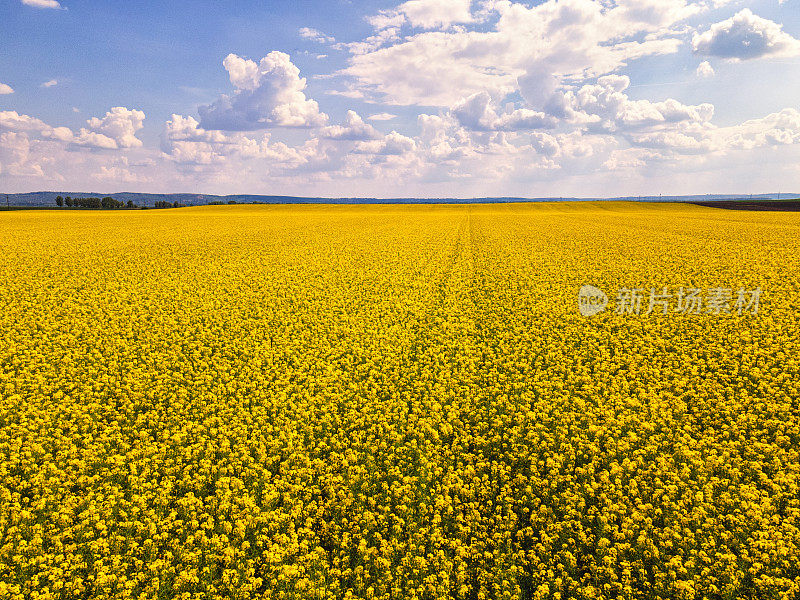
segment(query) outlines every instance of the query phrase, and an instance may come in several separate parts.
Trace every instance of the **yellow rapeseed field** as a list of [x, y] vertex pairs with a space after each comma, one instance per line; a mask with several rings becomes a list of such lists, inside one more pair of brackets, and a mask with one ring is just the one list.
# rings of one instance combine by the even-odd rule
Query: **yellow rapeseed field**
[[[800, 214], [727, 211], [669, 204], [554, 203], [469, 206], [230, 206], [148, 211], [25, 211], [0, 213], [0, 599], [153, 598], [393, 599], [800, 598]], [[678, 311], [679, 288], [732, 291], [720, 310]], [[608, 309], [590, 318], [578, 313], [578, 289], [587, 283], [608, 293]], [[642, 310], [619, 313], [615, 308], [618, 289], [643, 289]], [[760, 304], [741, 311], [736, 291], [761, 289]], [[666, 288], [671, 304], [648, 312], [650, 291]]]

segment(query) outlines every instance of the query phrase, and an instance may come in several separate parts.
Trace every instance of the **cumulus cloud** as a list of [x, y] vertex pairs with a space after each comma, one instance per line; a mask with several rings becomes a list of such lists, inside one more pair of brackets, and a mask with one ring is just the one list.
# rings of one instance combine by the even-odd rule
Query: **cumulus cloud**
[[556, 127], [556, 119], [553, 117], [544, 113], [524, 108], [517, 108], [506, 113], [500, 114], [492, 129], [499, 131], [517, 131], [537, 129], [546, 129]]
[[44, 170], [48, 166], [52, 167], [56, 161], [53, 152], [58, 152], [53, 143], [36, 138], [24, 132], [11, 132], [7, 131], [0, 133], [0, 175], [16, 177], [23, 177], [32, 178], [37, 181], [44, 179], [58, 180], [63, 178], [56, 173], [48, 173]]
[[29, 138], [25, 133], [9, 131], [0, 133], [0, 174], [11, 174], [17, 172], [26, 161], [29, 154], [30, 148]]
[[22, 114], [19, 114], [15, 111], [0, 111], [0, 131], [4, 131], [29, 134], [42, 139], [49, 139], [63, 141], [68, 141], [72, 139], [72, 133], [70, 129], [65, 127], [53, 127], [37, 118]]
[[22, 0], [22, 4], [36, 8], [45, 9], [47, 8], [52, 9], [58, 9], [62, 8], [59, 2], [55, 0]]
[[[223, 143], [227, 139], [224, 133], [214, 130], [209, 131], [201, 128], [198, 121], [192, 117], [173, 114], [170, 120], [166, 122], [164, 131], [162, 135], [162, 147], [167, 143], [183, 141], [202, 142], [214, 142]], [[169, 149], [164, 148], [166, 152]]]
[[173, 114], [170, 120], [165, 123], [165, 127], [161, 135], [161, 148], [168, 159], [181, 164], [206, 165], [225, 161], [225, 157], [233, 153], [235, 144], [221, 131], [211, 131], [202, 129], [198, 121], [192, 117]]
[[559, 85], [559, 79], [553, 72], [553, 68], [543, 63], [530, 66], [525, 73], [517, 77], [517, 84], [520, 92], [530, 107], [540, 109], [546, 105], [553, 95]]
[[656, 131], [630, 136], [629, 141], [633, 146], [654, 149], [668, 150], [681, 154], [704, 154], [718, 150], [718, 146], [710, 137], [702, 135], [693, 135], [689, 132], [684, 132], [677, 130], [671, 131]]
[[418, 36], [407, 42], [351, 56], [350, 65], [339, 73], [353, 78], [361, 93], [373, 96], [384, 102], [403, 105], [448, 106], [478, 91], [489, 90], [500, 95], [512, 92], [517, 84], [515, 74], [507, 69], [493, 66], [494, 59], [488, 56], [484, 62], [479, 52], [469, 57], [463, 53], [471, 45], [468, 38], [463, 35], [437, 34]]
[[268, 159], [272, 167], [279, 165], [297, 165], [308, 161], [309, 157], [314, 151], [308, 143], [300, 148], [292, 148], [283, 143], [272, 143], [269, 134], [262, 134], [260, 138], [252, 138], [240, 132], [229, 134], [216, 130], [206, 130], [201, 127], [199, 122], [192, 117], [173, 114], [161, 135], [161, 149], [168, 160], [183, 165], [228, 165], [232, 159]]
[[754, 148], [766, 146], [778, 146], [800, 143], [800, 111], [793, 108], [787, 108], [761, 118], [749, 120], [737, 125], [719, 129], [711, 134], [724, 140], [724, 144], [732, 148], [749, 150]]
[[[655, 26], [667, 26], [693, 16], [703, 11], [706, 7], [700, 2], [687, 2], [683, 0], [617, 0], [613, 15], [623, 22], [636, 26], [648, 28]], [[727, 0], [723, 0], [719, 5], [723, 4]]]
[[560, 151], [561, 147], [556, 137], [544, 132], [534, 132], [531, 136], [531, 147], [537, 152], [548, 157], [555, 157]]
[[55, 79], [51, 79], [41, 84], [40, 87], [47, 88], [56, 86], [59, 82]]
[[630, 85], [629, 76], [609, 75], [598, 78], [595, 84], [585, 85], [575, 92], [569, 91], [563, 96], [567, 114], [574, 120], [586, 124], [590, 129], [600, 131], [622, 131], [652, 126], [671, 125], [682, 122], [703, 123], [710, 121], [714, 113], [714, 105], [707, 103], [696, 105], [685, 105], [674, 99], [657, 102], [646, 100], [631, 100], [624, 92]]
[[715, 72], [709, 61], [702, 61], [698, 66], [696, 70], [697, 77], [708, 78], [715, 76]]
[[348, 110], [344, 125], [336, 125], [325, 127], [320, 130], [320, 137], [329, 139], [355, 141], [361, 141], [379, 138], [381, 134], [372, 126], [364, 122], [360, 115], [354, 111]]
[[143, 111], [122, 107], [113, 107], [103, 118], [94, 117], [87, 120], [87, 127], [81, 129], [73, 141], [73, 145], [96, 148], [107, 149], [134, 148], [142, 146], [142, 141], [135, 136], [136, 132], [142, 129], [145, 116]]
[[[195, 117], [176, 115], [166, 122], [161, 141], [161, 155], [152, 155], [146, 147], [126, 152], [63, 152], [70, 142], [56, 140], [49, 125], [32, 117], [5, 111], [0, 114], [0, 173], [17, 177], [46, 177], [50, 180], [79, 171], [86, 178], [138, 182], [194, 182], [221, 186], [243, 181], [251, 184], [291, 180], [301, 186], [316, 182], [335, 185], [358, 180], [361, 193], [368, 194], [362, 183], [370, 180], [394, 186], [444, 185], [464, 196], [480, 194], [476, 186], [519, 185], [521, 181], [546, 181], [557, 174], [588, 177], [612, 169], [637, 169], [639, 173], [658, 166], [676, 169], [681, 157], [699, 164], [711, 157], [729, 157], [761, 148], [794, 145], [800, 149], [800, 111], [789, 109], [729, 127], [716, 127], [704, 120], [651, 120], [628, 126], [621, 120], [617, 130], [587, 129], [584, 123], [561, 122], [556, 130], [527, 132], [486, 128], [482, 130], [469, 129], [453, 111], [419, 115], [419, 136], [410, 136], [394, 131], [387, 135], [343, 144], [323, 136], [323, 129], [311, 132], [311, 138], [291, 145], [271, 140], [270, 133], [252, 134], [203, 129]], [[326, 133], [348, 135], [365, 123], [355, 112], [340, 125], [326, 128]], [[86, 130], [77, 136], [97, 147], [115, 148], [111, 136]], [[611, 77], [597, 85], [622, 94], [628, 84], [623, 78]], [[487, 123], [514, 113], [511, 106], [500, 112], [490, 103], [494, 115]], [[624, 113], [626, 98], [614, 115]]]
[[51, 127], [42, 121], [28, 115], [19, 114], [15, 111], [0, 111], [0, 130], [4, 130], [16, 132], [29, 131], [41, 131]]
[[745, 8], [729, 19], [713, 24], [706, 32], [694, 34], [692, 41], [693, 51], [698, 54], [737, 60], [743, 60], [767, 57], [783, 57], [800, 55], [800, 41], [783, 31], [781, 25], [753, 14], [749, 9]]
[[586, 135], [581, 131], [575, 131], [568, 133], [551, 134], [546, 132], [537, 131], [530, 134], [530, 147], [538, 153], [550, 159], [560, 159], [564, 160], [575, 159], [586, 159], [605, 152], [616, 144], [616, 140], [611, 136]]
[[400, 155], [411, 152], [416, 148], [416, 143], [414, 139], [403, 135], [395, 131], [392, 131], [381, 139], [377, 140], [360, 142], [356, 145], [354, 152], [363, 154], [384, 155]]
[[497, 115], [490, 107], [491, 98], [489, 94], [484, 91], [472, 95], [462, 100], [451, 109], [452, 114], [455, 116], [461, 125], [473, 130], [484, 131], [492, 130], [497, 120]]
[[637, 154], [631, 151], [630, 156], [657, 156], [659, 161], [682, 155], [704, 155], [729, 156], [731, 152], [743, 150], [750, 151], [760, 148], [800, 144], [800, 111], [790, 108], [760, 118], [748, 120], [740, 124], [724, 127], [716, 127], [707, 123], [690, 123], [678, 128], [654, 130], [627, 135], [630, 145], [656, 154]]
[[14, 91], [12, 87], [6, 84], [2, 83], [0, 83], [0, 95], [14, 94]]
[[[433, 106], [450, 106], [461, 99], [485, 90], [495, 98], [519, 90], [529, 103], [529, 108], [539, 110], [565, 78], [583, 80], [611, 73], [642, 57], [676, 53], [683, 43], [683, 33], [674, 25], [700, 11], [703, 5], [683, 0], [630, 0], [613, 3], [597, 0], [548, 0], [532, 6], [508, 0], [499, 0], [483, 4], [493, 16], [478, 28], [459, 26], [437, 31], [423, 31], [377, 47], [361, 48], [350, 57], [348, 66], [337, 73], [354, 81], [365, 93], [394, 104]], [[406, 12], [395, 14], [382, 12], [370, 21], [386, 31], [398, 30], [407, 17]]]
[[299, 34], [302, 38], [311, 40], [320, 43], [331, 43], [336, 40], [331, 36], [326, 35], [316, 29], [307, 27], [299, 28]]
[[413, 27], [428, 29], [446, 28], [456, 23], [467, 23], [473, 20], [470, 10], [471, 0], [408, 0], [394, 9], [382, 11], [377, 15], [367, 19], [377, 29], [383, 29], [391, 27], [398, 27], [407, 22]]
[[511, 131], [550, 128], [556, 126], [556, 119], [544, 113], [522, 108], [509, 111], [503, 114], [498, 114], [492, 105], [491, 98], [487, 92], [479, 92], [464, 99], [454, 106], [451, 111], [461, 125], [471, 130], [478, 131]]
[[211, 105], [201, 106], [198, 110], [203, 128], [232, 131], [249, 131], [274, 127], [311, 127], [323, 125], [328, 116], [320, 112], [317, 102], [305, 97], [306, 79], [299, 76], [300, 71], [291, 61], [289, 55], [282, 52], [272, 51], [257, 63], [230, 53], [223, 61], [223, 65], [228, 72], [230, 81], [236, 89], [233, 95], [223, 95]]
[[43, 165], [54, 162], [53, 154], [73, 137], [72, 131], [65, 127], [54, 127], [37, 118], [11, 111], [0, 111], [0, 174], [22, 177], [44, 177]]

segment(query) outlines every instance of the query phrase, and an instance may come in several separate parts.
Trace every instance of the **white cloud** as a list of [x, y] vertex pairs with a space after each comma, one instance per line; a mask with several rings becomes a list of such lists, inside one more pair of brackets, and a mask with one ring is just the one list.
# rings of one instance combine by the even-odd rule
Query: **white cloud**
[[143, 178], [135, 174], [129, 169], [119, 166], [110, 166], [100, 165], [99, 170], [91, 175], [94, 178], [100, 180], [105, 180], [123, 183], [142, 183]]
[[389, 28], [400, 28], [406, 21], [405, 15], [400, 11], [396, 9], [382, 10], [376, 15], [366, 17], [365, 20], [376, 30], [381, 30]]
[[697, 77], [708, 78], [715, 76], [715, 72], [709, 61], [702, 61], [698, 66], [696, 70]]
[[63, 141], [68, 141], [72, 139], [72, 134], [71, 130], [65, 127], [53, 127], [37, 118], [22, 114], [19, 114], [15, 111], [0, 111], [0, 131], [4, 131], [30, 134], [42, 139], [49, 139]]
[[693, 51], [698, 54], [738, 60], [754, 59], [764, 57], [783, 57], [800, 55], [800, 41], [783, 31], [781, 25], [753, 14], [749, 9], [745, 8], [729, 19], [712, 25], [708, 30], [701, 34], [695, 33], [692, 40]]
[[347, 89], [345, 90], [327, 90], [325, 93], [328, 95], [339, 96], [354, 99], [364, 99], [364, 94], [362, 91], [353, 89]]
[[66, 142], [70, 141], [74, 138], [74, 134], [69, 128], [65, 127], [55, 127], [48, 131], [43, 134], [43, 139], [47, 139], [56, 140], [62, 142]]
[[40, 87], [47, 88], [56, 86], [59, 82], [55, 79], [51, 79], [41, 84]]
[[23, 114], [19, 114], [15, 111], [0, 111], [0, 130], [4, 130], [18, 132], [26, 132], [33, 131], [40, 132], [51, 127], [39, 119]]
[[535, 150], [537, 152], [548, 157], [553, 157], [560, 153], [561, 147], [557, 138], [549, 133], [543, 132], [535, 132], [531, 134], [531, 145]]
[[[53, 165], [56, 161], [56, 155], [73, 136], [72, 131], [65, 127], [54, 127], [37, 118], [11, 111], [0, 111], [0, 173], [20, 177], [45, 177], [45, 165]], [[61, 165], [66, 165], [68, 161], [62, 161]]]
[[331, 43], [335, 41], [335, 37], [328, 36], [316, 29], [307, 27], [299, 28], [299, 34], [302, 38], [311, 40], [320, 43]]
[[470, 0], [410, 0], [398, 6], [397, 11], [403, 13], [412, 26], [426, 29], [445, 28], [455, 23], [466, 23], [472, 20], [470, 12]]
[[602, 154], [616, 145], [616, 140], [611, 136], [586, 135], [581, 131], [574, 131], [567, 134], [552, 134], [545, 132], [533, 132], [530, 137], [530, 147], [538, 153], [552, 159], [583, 159]]
[[376, 50], [385, 45], [400, 39], [399, 33], [400, 27], [391, 27], [383, 29], [359, 42], [341, 43], [336, 43], [333, 47], [338, 50], [346, 50], [355, 55], [368, 53]]
[[[0, 113], [0, 172], [16, 181], [128, 182], [154, 186], [154, 191], [179, 188], [194, 181], [205, 189], [246, 191], [265, 184], [288, 193], [310, 194], [315, 185], [323, 195], [338, 193], [352, 194], [353, 184], [358, 186], [359, 195], [521, 195], [534, 181], [543, 194], [549, 180], [558, 194], [567, 194], [562, 185], [578, 176], [596, 194], [613, 193], [610, 188], [593, 188], [609, 170], [626, 169], [630, 176], [644, 177], [653, 172], [688, 173], [713, 160], [721, 164], [744, 159], [749, 153], [782, 146], [781, 155], [796, 156], [787, 146], [800, 149], [800, 111], [789, 109], [729, 127], [715, 127], [708, 121], [672, 116], [663, 103], [650, 102], [666, 120], [648, 119], [644, 125], [637, 118], [629, 125], [619, 116], [628, 112], [631, 100], [625, 96], [610, 114], [618, 128], [610, 132], [600, 128], [587, 130], [584, 122], [561, 121], [557, 130], [529, 132], [468, 129], [451, 111], [419, 115], [420, 135], [412, 136], [395, 131], [385, 136], [343, 144], [320, 136], [326, 133], [346, 135], [366, 123], [354, 113], [340, 125], [309, 132], [309, 139], [289, 145], [271, 140], [269, 133], [251, 134], [203, 129], [194, 117], [175, 115], [165, 123], [160, 154], [144, 147], [118, 152], [64, 152], [71, 147], [68, 136], [58, 139], [56, 129], [35, 118], [6, 111]], [[111, 150], [118, 146], [111, 133], [86, 130], [77, 135], [80, 143]], [[612, 76], [595, 85], [623, 95], [628, 81]], [[495, 119], [514, 114], [513, 106], [500, 110], [490, 103]], [[680, 116], [692, 115], [691, 107], [678, 103]], [[625, 193], [625, 181], [612, 190]]]
[[537, 129], [546, 129], [556, 127], [556, 119], [551, 116], [544, 113], [524, 108], [518, 108], [499, 115], [497, 120], [492, 127], [493, 130], [502, 131], [517, 131]]
[[0, 84], [0, 95], [2, 95], [13, 94], [14, 92], [13, 88], [7, 84], [1, 83]]
[[354, 152], [358, 153], [378, 155], [400, 155], [411, 152], [416, 149], [416, 143], [414, 139], [392, 131], [381, 139], [377, 140], [359, 142], [356, 146]]
[[682, 155], [703, 155], [728, 156], [735, 151], [751, 151], [760, 148], [800, 144], [800, 112], [792, 108], [788, 108], [761, 118], [748, 120], [740, 124], [726, 127], [716, 127], [708, 123], [688, 123], [678, 128], [654, 130], [631, 134], [626, 137], [633, 146], [647, 151], [642, 154], [630, 153], [631, 156], [657, 157], [658, 160], [673, 159]]
[[553, 73], [553, 69], [548, 65], [544, 63], [543, 64], [530, 66], [525, 73], [517, 77], [517, 83], [520, 93], [524, 98], [530, 107], [540, 109], [546, 105], [559, 85], [559, 78]]
[[662, 156], [655, 152], [642, 150], [637, 148], [630, 148], [623, 150], [616, 150], [612, 152], [607, 160], [603, 163], [603, 167], [611, 171], [615, 171], [631, 169], [640, 169], [646, 167], [649, 160], [657, 160]]
[[82, 128], [72, 143], [78, 146], [82, 146], [107, 149], [129, 148], [142, 147], [142, 142], [135, 135], [143, 126], [145, 115], [143, 111], [122, 107], [114, 107], [101, 118], [94, 117], [86, 121], [88, 128]]
[[413, 27], [428, 29], [447, 28], [456, 23], [468, 23], [474, 20], [470, 10], [471, 0], [408, 0], [395, 8], [381, 11], [378, 15], [366, 18], [368, 22], [377, 30], [400, 27], [407, 22]]
[[[498, 0], [487, 5], [495, 17], [476, 31], [461, 26], [441, 31], [425, 31], [373, 47], [346, 46], [352, 53], [348, 66], [337, 73], [351, 79], [364, 95], [395, 104], [433, 106], [449, 106], [478, 92], [486, 91], [496, 99], [519, 89], [529, 103], [529, 109], [541, 109], [551, 93], [567, 78], [580, 81], [611, 73], [641, 57], [675, 53], [683, 43], [683, 33], [671, 27], [704, 9], [705, 5], [683, 0], [627, 0], [614, 4], [598, 0], [550, 0], [531, 6], [508, 0]], [[370, 20], [376, 27], [397, 33], [398, 21], [386, 12]]]
[[544, 113], [522, 108], [509, 110], [503, 114], [498, 114], [492, 104], [490, 95], [486, 92], [479, 92], [459, 102], [450, 110], [462, 126], [474, 131], [515, 131], [548, 128], [556, 127], [556, 119]]
[[223, 63], [236, 90], [232, 96], [223, 95], [211, 105], [201, 106], [198, 110], [203, 128], [233, 131], [249, 131], [273, 127], [311, 127], [323, 125], [328, 116], [320, 112], [317, 102], [305, 97], [306, 79], [299, 76], [299, 70], [291, 61], [289, 55], [274, 50], [257, 63], [229, 53]]
[[490, 107], [491, 99], [490, 95], [486, 92], [478, 92], [462, 100], [453, 107], [451, 111], [461, 125], [469, 129], [479, 131], [488, 131], [493, 130], [498, 118], [494, 110]]
[[111, 137], [83, 128], [73, 140], [73, 145], [91, 148], [113, 150], [118, 148], [116, 141]]
[[320, 137], [324, 138], [337, 140], [360, 141], [375, 139], [379, 138], [381, 134], [372, 126], [364, 122], [362, 118], [354, 111], [348, 110], [344, 125], [336, 125], [325, 127], [320, 130]]
[[180, 141], [205, 142], [212, 142], [223, 143], [227, 139], [224, 133], [214, 130], [208, 131], [200, 128], [199, 123], [196, 119], [190, 116], [185, 116], [173, 114], [170, 120], [166, 122], [164, 135], [162, 135], [162, 143], [165, 138], [170, 142]]
[[469, 38], [463, 34], [428, 33], [417, 36], [406, 42], [352, 56], [348, 67], [342, 70], [341, 74], [354, 78], [356, 85], [366, 93], [384, 102], [405, 105], [450, 106], [461, 99], [479, 91], [489, 90], [502, 94], [512, 92], [516, 84], [515, 73], [500, 66], [492, 66], [496, 59], [487, 55], [485, 60], [481, 60], [481, 54], [466, 53], [472, 45]]
[[630, 136], [629, 140], [633, 146], [654, 149], [659, 149], [670, 150], [682, 154], [704, 154], [715, 151], [718, 149], [712, 139], [702, 135], [693, 135], [689, 132], [673, 131], [658, 131]]
[[5, 131], [0, 134], [0, 174], [9, 174], [18, 172], [20, 168], [27, 160], [30, 150], [30, 143], [27, 135], [21, 132]]
[[647, 100], [632, 100], [623, 92], [630, 86], [630, 80], [627, 76], [609, 75], [598, 78], [597, 83], [585, 85], [575, 92], [569, 91], [563, 96], [568, 118], [579, 123], [586, 124], [590, 129], [598, 131], [623, 131], [658, 126], [670, 126], [681, 122], [706, 123], [713, 117], [714, 107], [708, 103], [697, 105], [685, 105], [672, 98], [657, 103]]
[[368, 120], [381, 121], [386, 121], [391, 120], [397, 117], [397, 115], [389, 113], [383, 112], [384, 113], [379, 113], [371, 115], [367, 117]]
[[313, 151], [308, 144], [300, 148], [291, 148], [283, 143], [271, 143], [269, 134], [262, 134], [259, 139], [251, 138], [242, 133], [238, 132], [229, 135], [217, 130], [203, 130], [197, 120], [192, 117], [173, 114], [171, 119], [167, 121], [161, 136], [161, 149], [168, 160], [185, 165], [220, 165], [229, 164], [232, 159], [266, 159], [270, 161], [270, 167], [290, 165], [294, 166], [306, 162]]
[[420, 134], [416, 141], [415, 155], [418, 162], [419, 177], [427, 181], [459, 180], [476, 182], [508, 177], [533, 170], [550, 169], [556, 165], [530, 144], [525, 144], [530, 138], [515, 132], [471, 130], [463, 126], [455, 114], [450, 112], [439, 115], [423, 114], [419, 116]]
[[718, 138], [722, 138], [726, 146], [733, 148], [749, 150], [754, 148], [766, 146], [778, 146], [800, 143], [800, 111], [793, 108], [787, 108], [775, 113], [773, 113], [761, 118], [749, 120], [737, 125], [716, 130], [713, 135]]
[[169, 159], [178, 163], [187, 164], [206, 165], [219, 162], [224, 162], [225, 158], [233, 152], [234, 145], [222, 131], [208, 131], [200, 128], [197, 120], [192, 117], [173, 114], [171, 119], [166, 122], [164, 130], [161, 135], [161, 149]]
[[59, 2], [55, 0], [22, 0], [23, 4], [31, 7], [43, 9], [47, 8], [52, 9], [58, 9], [62, 8]]

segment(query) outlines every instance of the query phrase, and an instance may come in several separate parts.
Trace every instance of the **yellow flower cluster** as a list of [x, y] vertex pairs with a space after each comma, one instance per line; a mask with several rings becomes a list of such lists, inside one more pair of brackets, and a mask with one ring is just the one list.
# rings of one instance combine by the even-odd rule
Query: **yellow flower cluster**
[[[800, 222], [796, 214], [730, 212], [689, 206], [612, 203], [559, 203], [470, 206], [234, 206], [120, 213], [28, 211], [0, 213], [0, 336], [0, 598], [41, 600], [84, 598], [241, 599], [388, 599], [794, 598], [800, 596]], [[577, 291], [585, 283], [612, 292], [631, 286], [763, 289], [758, 314], [578, 314]]]

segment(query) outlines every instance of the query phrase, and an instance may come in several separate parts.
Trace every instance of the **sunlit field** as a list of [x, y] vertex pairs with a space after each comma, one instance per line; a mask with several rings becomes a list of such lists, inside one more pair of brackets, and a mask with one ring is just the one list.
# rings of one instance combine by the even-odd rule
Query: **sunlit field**
[[[454, 206], [230, 206], [138, 211], [24, 211], [0, 213], [0, 598], [330, 599], [796, 598], [800, 586], [800, 214], [727, 211], [683, 205], [603, 202]], [[731, 289], [732, 297], [717, 311], [680, 312], [675, 299], [680, 288]], [[607, 292], [607, 310], [587, 318], [578, 312], [578, 289], [588, 283]], [[618, 289], [644, 289], [641, 311], [616, 314]], [[737, 290], [762, 290], [758, 309], [737, 305]], [[651, 288], [674, 297], [649, 312]]]

